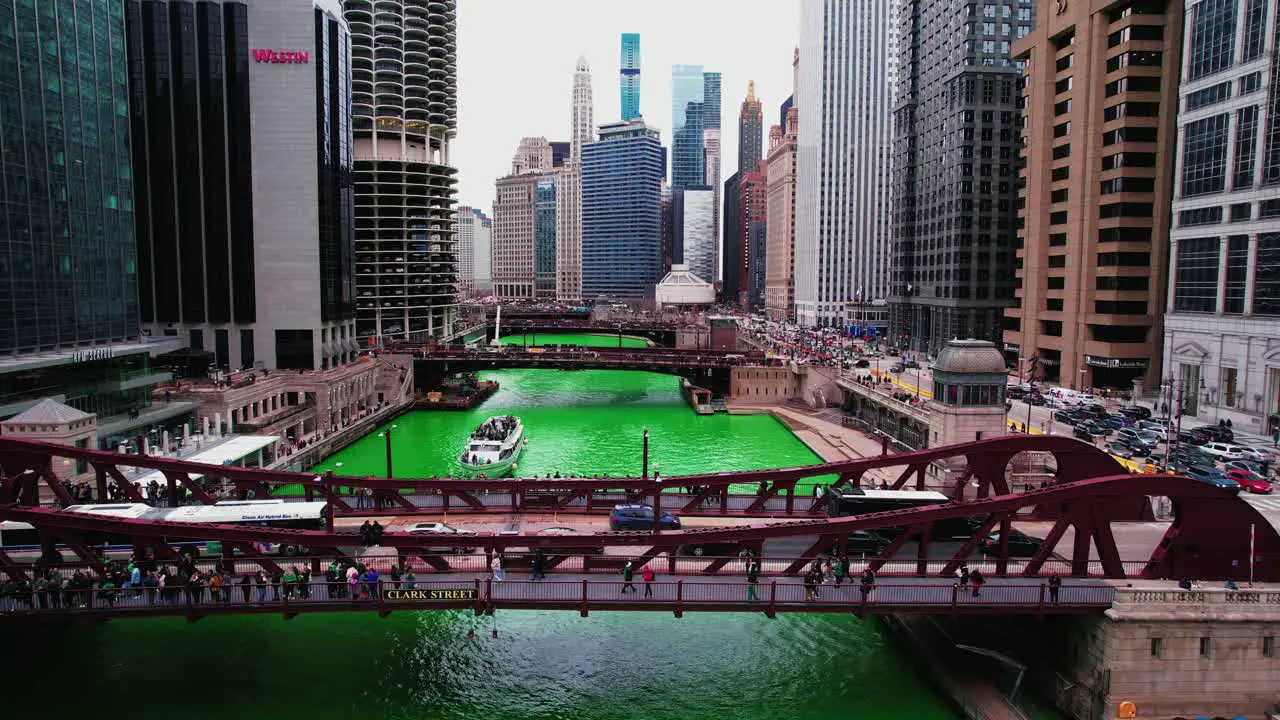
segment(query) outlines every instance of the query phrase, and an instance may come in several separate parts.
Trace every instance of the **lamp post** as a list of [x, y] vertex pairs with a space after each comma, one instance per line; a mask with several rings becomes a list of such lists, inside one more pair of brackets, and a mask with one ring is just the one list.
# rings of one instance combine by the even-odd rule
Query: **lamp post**
[[394, 423], [383, 432], [378, 434], [385, 437], [386, 476], [390, 480], [393, 476], [392, 449], [392, 430], [399, 426]]
[[642, 470], [642, 479], [648, 479], [648, 474], [649, 441], [649, 432], [646, 426], [643, 431]]

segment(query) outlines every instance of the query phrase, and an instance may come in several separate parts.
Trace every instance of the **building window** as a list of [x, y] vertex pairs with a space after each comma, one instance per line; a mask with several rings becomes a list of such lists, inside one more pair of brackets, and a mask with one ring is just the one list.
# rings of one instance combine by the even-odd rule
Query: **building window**
[[1060, 312], [1064, 310], [1064, 299], [1060, 298], [1047, 298], [1045, 301], [1045, 307], [1046, 311], [1053, 311]]
[[1141, 217], [1148, 218], [1152, 217], [1154, 211], [1154, 207], [1152, 203], [1121, 202], [1102, 205], [1100, 208], [1099, 218], [1136, 217]]
[[1156, 153], [1130, 152], [1121, 152], [1105, 156], [1102, 161], [1102, 170], [1110, 170], [1125, 167], [1138, 167], [1151, 168], [1155, 167]]
[[1054, 129], [1053, 134], [1055, 138], [1059, 138], [1069, 136], [1071, 129], [1071, 121], [1066, 121], [1055, 126]]
[[1128, 176], [1124, 176], [1102, 181], [1100, 185], [1100, 193], [1104, 195], [1123, 192], [1154, 192], [1154, 178], [1148, 178]]
[[1183, 227], [1212, 224], [1217, 224], [1222, 222], [1222, 206], [1207, 207], [1181, 211], [1179, 214], [1179, 225]]
[[1257, 315], [1280, 316], [1280, 233], [1265, 233], [1258, 236], [1254, 290], [1254, 305], [1253, 312]]
[[1266, 219], [1280, 217], [1280, 200], [1274, 199], [1260, 201], [1259, 207], [1259, 218]]
[[1062, 166], [1064, 167], [1054, 168], [1051, 172], [1051, 180], [1056, 182], [1068, 179], [1070, 175], [1070, 166]]
[[1130, 142], [1153, 143], [1158, 142], [1158, 129], [1154, 127], [1121, 127], [1103, 134], [1104, 145], [1112, 145], [1117, 143]]
[[1067, 202], [1069, 195], [1069, 190], [1066, 188], [1051, 191], [1050, 199], [1052, 203]]
[[1058, 211], [1050, 214], [1050, 225], [1059, 225], [1066, 224], [1068, 220], [1068, 211]]
[[1151, 639], [1150, 647], [1151, 656], [1159, 659], [1162, 655], [1163, 647], [1163, 642], [1162, 638], [1155, 637]]
[[1099, 230], [1098, 242], [1150, 242], [1152, 233], [1152, 228], [1148, 227], [1123, 227], [1105, 228]]
[[1239, 82], [1240, 84], [1239, 95], [1243, 96], [1249, 94], [1256, 92], [1261, 89], [1261, 71], [1256, 71], [1240, 78]]
[[1058, 160], [1066, 158], [1070, 156], [1070, 142], [1053, 147], [1052, 156], [1054, 160]]
[[1201, 657], [1209, 657], [1211, 654], [1211, 637], [1201, 637], [1199, 643], [1199, 653]]
[[1237, 397], [1237, 372], [1236, 368], [1220, 368], [1221, 388], [1221, 398], [1225, 407], [1236, 407]]
[[1174, 311], [1210, 313], [1216, 311], [1219, 255], [1219, 238], [1185, 238], [1178, 241], [1174, 299]]
[[1226, 157], [1229, 117], [1226, 113], [1190, 123], [1185, 126], [1182, 183], [1182, 196], [1186, 197], [1214, 192], [1220, 192], [1225, 189]]
[[1252, 187], [1254, 179], [1258, 109], [1256, 105], [1237, 110], [1236, 148], [1234, 162], [1232, 188], [1237, 189]]
[[1194, 80], [1226, 69], [1231, 65], [1236, 27], [1236, 7], [1240, 0], [1202, 0], [1193, 11], [1187, 79]]
[[1263, 45], [1263, 32], [1266, 26], [1266, 11], [1268, 0], [1250, 0], [1244, 18], [1245, 35], [1243, 45], [1241, 63], [1247, 63], [1261, 56]]
[[1232, 83], [1228, 81], [1188, 94], [1184, 101], [1184, 109], [1188, 111], [1197, 109], [1221, 102], [1231, 98]]
[[1230, 314], [1243, 314], [1245, 310], [1245, 292], [1247, 281], [1248, 236], [1242, 235], [1236, 235], [1228, 237], [1228, 250], [1226, 270], [1226, 279], [1224, 312]]
[[1267, 122], [1264, 136], [1266, 143], [1265, 147], [1264, 164], [1262, 171], [1262, 182], [1268, 184], [1280, 182], [1280, 52], [1273, 52], [1271, 63], [1270, 90], [1267, 111]]
[[1264, 636], [1262, 644], [1262, 655], [1269, 658], [1275, 656], [1275, 636]]

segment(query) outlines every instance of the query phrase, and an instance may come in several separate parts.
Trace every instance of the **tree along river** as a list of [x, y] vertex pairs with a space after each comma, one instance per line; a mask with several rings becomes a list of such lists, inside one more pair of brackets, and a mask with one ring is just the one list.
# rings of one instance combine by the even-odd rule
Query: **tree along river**
[[[68, 626], [36, 626], [5, 630], [8, 659], [0, 676], [6, 707], [17, 718], [23, 710], [58, 717], [95, 716], [108, 706], [132, 718], [383, 718], [615, 720], [761, 720], [784, 717], [806, 720], [952, 720], [959, 716], [885, 639], [876, 623], [847, 616], [781, 615], [775, 620], [744, 614], [592, 613], [499, 611], [494, 619], [443, 611], [394, 613], [383, 620], [370, 613], [303, 615], [288, 622], [273, 616], [208, 618], [192, 623], [176, 619], [146, 619]], [[642, 427], [651, 430], [651, 460], [666, 474], [817, 463], [818, 459], [771, 416], [696, 416], [681, 399], [676, 378], [639, 372], [515, 370], [484, 374], [503, 383], [500, 392], [474, 412], [415, 412], [398, 418], [393, 434], [395, 475], [420, 477], [450, 472], [462, 442], [483, 418], [506, 411], [523, 417], [530, 440], [519, 473], [634, 474], [640, 472]], [[340, 473], [382, 475], [384, 442], [374, 434], [327, 461], [319, 470], [343, 463]]]

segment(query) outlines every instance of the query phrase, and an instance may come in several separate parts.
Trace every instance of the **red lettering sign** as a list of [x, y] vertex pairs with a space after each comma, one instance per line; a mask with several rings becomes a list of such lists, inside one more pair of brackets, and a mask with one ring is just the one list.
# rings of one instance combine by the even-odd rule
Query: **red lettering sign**
[[262, 49], [252, 49], [251, 51], [255, 61], [259, 63], [276, 63], [305, 64], [309, 62], [309, 52], [304, 51], [286, 50]]

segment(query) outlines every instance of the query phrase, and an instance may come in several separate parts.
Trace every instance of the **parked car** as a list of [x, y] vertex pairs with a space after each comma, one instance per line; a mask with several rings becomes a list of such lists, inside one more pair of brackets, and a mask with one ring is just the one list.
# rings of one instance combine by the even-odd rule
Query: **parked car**
[[1009, 385], [1006, 390], [1006, 397], [1009, 399], [1021, 399], [1026, 396], [1027, 392], [1023, 387], [1016, 385]]
[[[610, 529], [616, 531], [630, 530], [639, 531], [651, 531], [654, 524], [654, 511], [651, 506], [644, 504], [618, 504], [612, 509], [609, 519]], [[659, 528], [665, 530], [678, 530], [681, 526], [679, 518], [668, 512], [663, 511], [659, 519]]]
[[1052, 409], [1059, 410], [1066, 408], [1070, 406], [1060, 398], [1052, 396], [1044, 397], [1044, 406]]
[[1078, 417], [1068, 411], [1059, 410], [1053, 413], [1053, 418], [1055, 421], [1073, 425], [1078, 421]]
[[1113, 440], [1106, 443], [1105, 450], [1109, 453], [1127, 459], [1132, 457], [1133, 452], [1129, 445], [1119, 440]]
[[1119, 412], [1137, 421], [1145, 420], [1153, 416], [1150, 409], [1142, 406], [1134, 405], [1122, 408]]
[[1240, 452], [1242, 459], [1260, 463], [1265, 462], [1269, 462], [1273, 459], [1270, 454], [1260, 449], [1246, 446], [1237, 446], [1239, 452]]
[[864, 358], [857, 360], [854, 364], [854, 368], [866, 368], [870, 367], [870, 361]]
[[1154, 451], [1154, 446], [1148, 445], [1139, 440], [1127, 441], [1124, 444], [1129, 448], [1130, 452], [1129, 458], [1133, 460], [1146, 460]]
[[920, 367], [919, 363], [913, 360], [909, 360], [903, 364], [905, 369], [919, 369]]
[[1204, 437], [1209, 441], [1224, 443], [1234, 443], [1234, 434], [1232, 430], [1223, 426], [1213, 425], [1206, 425], [1192, 429], [1191, 433]]
[[1096, 417], [1104, 417], [1109, 414], [1108, 410], [1100, 404], [1091, 402], [1091, 403], [1084, 404], [1079, 407], [1080, 412], [1086, 413]]
[[1224, 473], [1226, 477], [1236, 482], [1242, 490], [1250, 493], [1261, 494], [1268, 494], [1272, 493], [1272, 484], [1263, 477], [1250, 471], [1239, 469], [1229, 469]]
[[1046, 403], [1046, 398], [1042, 395], [1034, 392], [1029, 394], [1023, 399], [1029, 404], [1035, 406], [1044, 406]]
[[1184, 430], [1177, 433], [1177, 442], [1183, 445], [1202, 446], [1209, 442], [1209, 438], [1202, 434]]
[[1143, 420], [1138, 423], [1136, 427], [1141, 430], [1152, 433], [1156, 437], [1158, 441], [1163, 442], [1170, 440], [1172, 436], [1171, 431], [1166, 427], [1160, 424], [1151, 422], [1150, 420]]
[[1242, 470], [1256, 474], [1261, 477], [1265, 477], [1269, 474], [1262, 464], [1247, 460], [1240, 460], [1236, 461], [1228, 461], [1224, 463], [1224, 471], [1237, 470]]
[[[1010, 534], [1008, 540], [1008, 556], [1013, 557], [1030, 557], [1035, 555], [1043, 543], [1041, 539], [1030, 536], [1014, 529]], [[981, 543], [981, 549], [984, 554], [998, 557], [1000, 550], [1000, 532], [994, 532], [987, 536]]]
[[1109, 415], [1104, 418], [1099, 419], [1100, 424], [1115, 429], [1119, 429], [1131, 426], [1134, 421], [1122, 415]]
[[1222, 472], [1214, 468], [1199, 466], [1201, 467], [1191, 467], [1186, 471], [1186, 475], [1191, 478], [1220, 488], [1239, 491], [1240, 487], [1236, 481], [1228, 477]]
[[1223, 461], [1232, 461], [1245, 459], [1239, 447], [1228, 443], [1218, 442], [1208, 442], [1199, 449], [1216, 460]]

